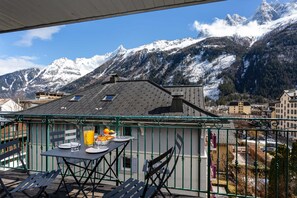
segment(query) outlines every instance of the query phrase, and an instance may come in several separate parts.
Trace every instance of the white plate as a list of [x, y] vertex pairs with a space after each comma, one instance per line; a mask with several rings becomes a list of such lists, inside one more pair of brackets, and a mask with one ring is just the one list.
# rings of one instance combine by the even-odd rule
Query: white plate
[[98, 153], [107, 151], [109, 148], [108, 147], [104, 148], [97, 148], [89, 147], [91, 148], [87, 148], [85, 151], [88, 153]]
[[113, 141], [120, 142], [124, 141], [128, 141], [132, 138], [128, 136], [116, 136], [113, 140]]
[[[60, 144], [58, 147], [62, 149], [70, 149], [71, 148], [71, 144], [69, 143], [62, 143], [64, 144]], [[81, 144], [77, 143], [79, 147]]]

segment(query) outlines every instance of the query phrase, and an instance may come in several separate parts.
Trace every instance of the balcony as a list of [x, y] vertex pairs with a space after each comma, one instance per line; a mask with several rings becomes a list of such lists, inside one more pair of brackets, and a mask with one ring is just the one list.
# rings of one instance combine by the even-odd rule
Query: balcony
[[[251, 119], [220, 117], [216, 118], [204, 117], [159, 117], [155, 116], [137, 117], [131, 116], [127, 117], [119, 116], [81, 116], [77, 115], [69, 116], [9, 115], [2, 115], [5, 119], [1, 123], [1, 143], [17, 137], [22, 143], [22, 153], [25, 157], [28, 168], [32, 171], [43, 171], [57, 168], [55, 158], [40, 157], [40, 153], [52, 148], [49, 139], [49, 132], [58, 130], [77, 129], [82, 133], [84, 126], [95, 126], [96, 133], [102, 133], [105, 126], [116, 131], [119, 135], [131, 135], [136, 139], [127, 146], [114, 168], [118, 174], [120, 180], [124, 181], [131, 177], [142, 180], [144, 176], [142, 169], [145, 160], [154, 158], [174, 144], [174, 137], [178, 132], [184, 139], [184, 144], [178, 164], [167, 185], [172, 193], [178, 196], [209, 197], [224, 197], [228, 196], [237, 197], [288, 197], [297, 196], [297, 170], [295, 165], [297, 161], [297, 146], [294, 142], [297, 136], [297, 131], [287, 128], [283, 129], [279, 127], [280, 119], [269, 119], [265, 118]], [[17, 164], [12, 158], [1, 162], [1, 173], [12, 180], [15, 178], [12, 170], [18, 169]], [[117, 183], [107, 176], [102, 185], [98, 190], [99, 197]], [[97, 170], [103, 172], [106, 168], [106, 164], [102, 163]], [[108, 156], [110, 160], [115, 158], [116, 153], [112, 153]], [[48, 189], [53, 191], [57, 186], [53, 185]], [[297, 120], [290, 120], [296, 123]]]

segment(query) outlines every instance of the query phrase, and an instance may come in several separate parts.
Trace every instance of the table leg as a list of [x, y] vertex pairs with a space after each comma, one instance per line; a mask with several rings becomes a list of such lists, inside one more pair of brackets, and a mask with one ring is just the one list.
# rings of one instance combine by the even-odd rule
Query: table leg
[[[76, 182], [78, 186], [79, 190], [77, 194], [74, 196], [77, 197], [77, 196], [81, 190], [86, 198], [87, 196], [83, 189], [84, 185], [81, 185], [80, 182], [85, 172], [83, 174], [81, 178], [78, 180], [77, 177], [76, 177], [74, 172], [71, 168], [70, 164], [68, 162], [64, 157], [63, 160], [65, 163], [68, 169]], [[88, 167], [91, 163], [91, 162], [90, 160], [87, 166], [85, 171], [89, 168]]]
[[[108, 167], [107, 171], [106, 171], [100, 179], [96, 186], [98, 186], [101, 182], [103, 179], [107, 174], [109, 170], [112, 172], [116, 179], [116, 182], [122, 183], [121, 182], [118, 177], [118, 171], [116, 170], [116, 173], [112, 168], [112, 167], [117, 161], [118, 163], [118, 159], [121, 154], [125, 149], [129, 142], [128, 140], [124, 145], [123, 147], [116, 157], [113, 161], [112, 163], [109, 163], [107, 159], [104, 156], [103, 158], [106, 163], [107, 163]], [[117, 169], [118, 167], [115, 168]]]
[[[96, 160], [96, 162], [95, 166], [91, 169], [89, 168], [91, 164], [92, 160], [90, 160], [84, 168], [84, 171], [80, 179], [77, 179], [74, 172], [71, 168], [70, 165], [72, 165], [76, 166], [75, 164], [69, 163], [68, 162], [65, 158], [62, 158], [71, 174], [75, 180], [78, 186], [78, 191], [75, 195], [76, 198], [82, 190], [82, 192], [85, 195], [83, 196], [87, 197], [86, 192], [85, 194], [84, 188], [88, 181], [91, 180], [92, 180], [92, 174], [94, 174], [94, 181], [92, 181], [93, 185], [92, 191], [92, 195], [94, 198], [94, 193], [95, 189], [101, 182], [107, 174], [110, 170], [111, 171], [116, 179], [117, 184], [121, 182], [118, 177], [118, 170], [114, 171], [112, 168], [113, 165], [118, 162], [119, 157], [129, 143], [131, 141], [127, 141], [124, 145], [120, 152], [119, 153], [117, 148], [116, 151], [117, 154], [116, 157], [110, 164], [104, 156], [99, 159]], [[95, 176], [96, 170], [102, 160], [103, 160], [107, 163], [108, 167], [107, 171], [102, 176], [97, 184], [95, 184]], [[87, 171], [88, 173], [88, 175], [85, 181], [81, 184], [82, 179], [84, 175]]]
[[[81, 191], [85, 194], [84, 190], [83, 192], [83, 187], [87, 184], [88, 180], [90, 180], [92, 176], [93, 173], [94, 175], [94, 171], [95, 173], [98, 166], [102, 160], [103, 158], [98, 159], [100, 160], [96, 160], [96, 164], [95, 165], [91, 171], [88, 175], [88, 176], [82, 185], [79, 185], [80, 188], [79, 189], [75, 196], [76, 198], [80, 192]], [[92, 192], [93, 192], [92, 194], [94, 198], [95, 182], [96, 181], [92, 182], [93, 183], [93, 187]], [[90, 170], [89, 167], [89, 166], [92, 161], [90, 161], [85, 171]], [[78, 182], [79, 182], [82, 180], [80, 179]]]
[[[118, 164], [118, 160], [119, 162], [118, 157], [116, 157], [116, 163], [115, 161], [116, 165], [116, 175], [117, 177], [118, 178], [118, 174], [119, 176], [118, 169], [119, 165]], [[122, 182], [119, 182], [119, 179], [117, 179], [117, 181], [116, 182], [116, 186], [120, 185], [118, 184]], [[118, 151], [118, 147], [116, 150], [116, 156], [119, 156]]]

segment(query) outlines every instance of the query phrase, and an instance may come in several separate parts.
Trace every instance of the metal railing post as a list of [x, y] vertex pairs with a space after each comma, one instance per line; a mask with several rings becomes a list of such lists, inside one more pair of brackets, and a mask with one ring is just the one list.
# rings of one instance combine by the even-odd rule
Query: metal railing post
[[212, 129], [208, 128], [208, 148], [207, 155], [208, 161], [207, 170], [208, 174], [207, 179], [207, 197], [210, 198], [211, 184], [211, 172], [210, 170], [211, 166], [210, 168], [211, 164], [211, 154], [210, 156], [211, 148], [211, 130]]
[[[46, 123], [45, 121], [46, 125], [46, 151], [50, 150], [49, 149], [49, 120], [47, 116], [46, 117]], [[49, 161], [47, 156], [46, 159], [46, 171], [49, 171]]]
[[[120, 166], [119, 168], [119, 162], [118, 157], [116, 157], [116, 174], [117, 178], [119, 174], [119, 170]], [[115, 127], [117, 133], [119, 131], [120, 119], [119, 117], [114, 118], [116, 119], [116, 129]], [[116, 180], [116, 186], [120, 185], [119, 184], [119, 182], [120, 181]], [[117, 147], [116, 152], [116, 156], [118, 156], [118, 154], [119, 152]]]

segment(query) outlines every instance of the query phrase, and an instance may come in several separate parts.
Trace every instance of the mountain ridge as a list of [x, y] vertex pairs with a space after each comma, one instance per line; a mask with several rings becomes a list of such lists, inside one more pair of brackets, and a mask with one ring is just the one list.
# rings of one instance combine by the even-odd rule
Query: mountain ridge
[[[258, 77], [263, 69], [267, 74], [275, 71], [280, 72], [285, 76], [289, 76], [280, 88], [284, 89], [293, 86], [296, 81], [294, 77], [287, 73], [286, 67], [282, 66], [272, 71], [267, 70], [267, 61], [274, 66], [287, 64], [287, 60], [293, 60], [296, 55], [294, 51], [295, 47], [297, 15], [297, 2], [283, 3], [268, 3], [264, 0], [253, 16], [248, 19], [237, 14], [227, 15], [225, 19], [216, 19], [213, 24], [196, 24], [198, 32], [198, 38], [187, 38], [170, 41], [161, 40], [131, 49], [126, 49], [121, 44], [115, 51], [102, 55], [96, 55], [90, 58], [79, 58], [72, 60], [65, 58], [58, 59], [44, 69], [29, 69], [28, 72], [13, 73], [0, 76], [0, 82], [3, 82], [0, 91], [0, 97], [33, 97], [36, 91], [55, 91], [74, 92], [93, 83], [106, 81], [110, 73], [117, 73], [122, 77], [128, 79], [148, 79], [160, 84], [204, 84], [205, 95], [215, 100], [222, 98], [235, 98], [234, 93], [243, 93], [254, 94], [268, 98], [273, 98], [281, 90], [264, 91], [272, 87], [265, 87], [270, 80], [263, 82]], [[226, 35], [218, 35], [211, 33], [218, 23], [226, 28]], [[269, 54], [275, 54], [274, 50], [278, 52], [277, 58], [272, 62], [268, 60]], [[292, 42], [289, 48], [283, 46], [287, 39]], [[258, 27], [256, 34], [249, 34]], [[290, 72], [296, 65], [291, 64]], [[263, 83], [259, 84], [252, 83], [256, 81]], [[280, 32], [282, 37], [277, 36]], [[14, 78], [19, 80], [13, 81]]]

